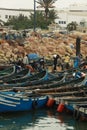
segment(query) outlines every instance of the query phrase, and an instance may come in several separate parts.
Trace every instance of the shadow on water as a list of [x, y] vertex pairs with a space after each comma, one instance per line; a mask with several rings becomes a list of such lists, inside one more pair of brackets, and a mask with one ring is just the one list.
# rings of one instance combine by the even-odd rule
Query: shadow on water
[[52, 129], [59, 130], [87, 130], [87, 122], [75, 121], [72, 116], [72, 115], [67, 114], [63, 113], [59, 113], [55, 110], [41, 109], [43, 110], [34, 110], [34, 111], [15, 113], [17, 112], [13, 113], [10, 113], [0, 114], [0, 130], [54, 130]]

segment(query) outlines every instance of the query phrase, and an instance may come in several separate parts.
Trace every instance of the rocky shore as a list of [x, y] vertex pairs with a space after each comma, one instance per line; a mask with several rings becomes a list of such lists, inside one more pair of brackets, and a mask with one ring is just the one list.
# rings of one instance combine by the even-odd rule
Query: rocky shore
[[87, 54], [87, 34], [83, 33], [75, 32], [67, 34], [54, 33], [53, 36], [45, 37], [43, 37], [39, 35], [36, 36], [32, 35], [21, 40], [22, 39], [18, 40], [20, 39], [12, 40], [6, 40], [0, 39], [0, 63], [8, 63], [10, 61], [16, 61], [18, 56], [21, 57], [22, 57], [22, 54], [25, 53], [29, 54], [30, 53], [36, 53], [47, 58], [47, 59], [51, 59], [52, 58], [54, 54], [59, 54], [61, 56], [65, 55], [66, 53], [70, 55], [71, 56], [75, 56], [76, 54], [76, 39], [78, 36], [81, 37], [81, 53], [83, 56], [84, 58]]

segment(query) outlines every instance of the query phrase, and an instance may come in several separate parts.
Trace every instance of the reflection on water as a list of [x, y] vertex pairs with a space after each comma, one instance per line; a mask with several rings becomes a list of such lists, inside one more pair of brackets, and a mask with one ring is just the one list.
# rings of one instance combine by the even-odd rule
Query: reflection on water
[[68, 114], [60, 114], [55, 110], [34, 110], [36, 111], [27, 112], [15, 113], [17, 112], [10, 114], [6, 114], [0, 115], [0, 130], [54, 130], [52, 129], [59, 130], [87, 130], [87, 123], [85, 122], [78, 121], [78, 122], [74, 120], [72, 116]]

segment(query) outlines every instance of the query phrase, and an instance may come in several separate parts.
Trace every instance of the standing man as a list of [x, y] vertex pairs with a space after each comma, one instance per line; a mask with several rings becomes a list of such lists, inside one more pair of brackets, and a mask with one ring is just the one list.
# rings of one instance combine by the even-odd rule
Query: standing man
[[24, 65], [28, 65], [29, 63], [28, 55], [24, 54], [23, 59], [23, 63]]
[[41, 69], [44, 69], [44, 63], [45, 65], [44, 57], [42, 57], [39, 61]]
[[76, 68], [78, 68], [80, 64], [80, 60], [79, 56], [76, 56], [74, 59], [74, 63], [73, 67]]
[[58, 54], [56, 55], [57, 54], [53, 55], [53, 70], [55, 71], [57, 68], [57, 63], [58, 59], [60, 56]]

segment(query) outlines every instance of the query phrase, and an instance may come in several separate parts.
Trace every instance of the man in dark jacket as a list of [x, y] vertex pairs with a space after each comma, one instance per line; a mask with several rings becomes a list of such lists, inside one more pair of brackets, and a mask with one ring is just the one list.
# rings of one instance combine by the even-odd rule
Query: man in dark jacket
[[60, 56], [55, 54], [53, 57], [53, 70], [55, 71], [57, 68], [57, 61], [59, 57]]

